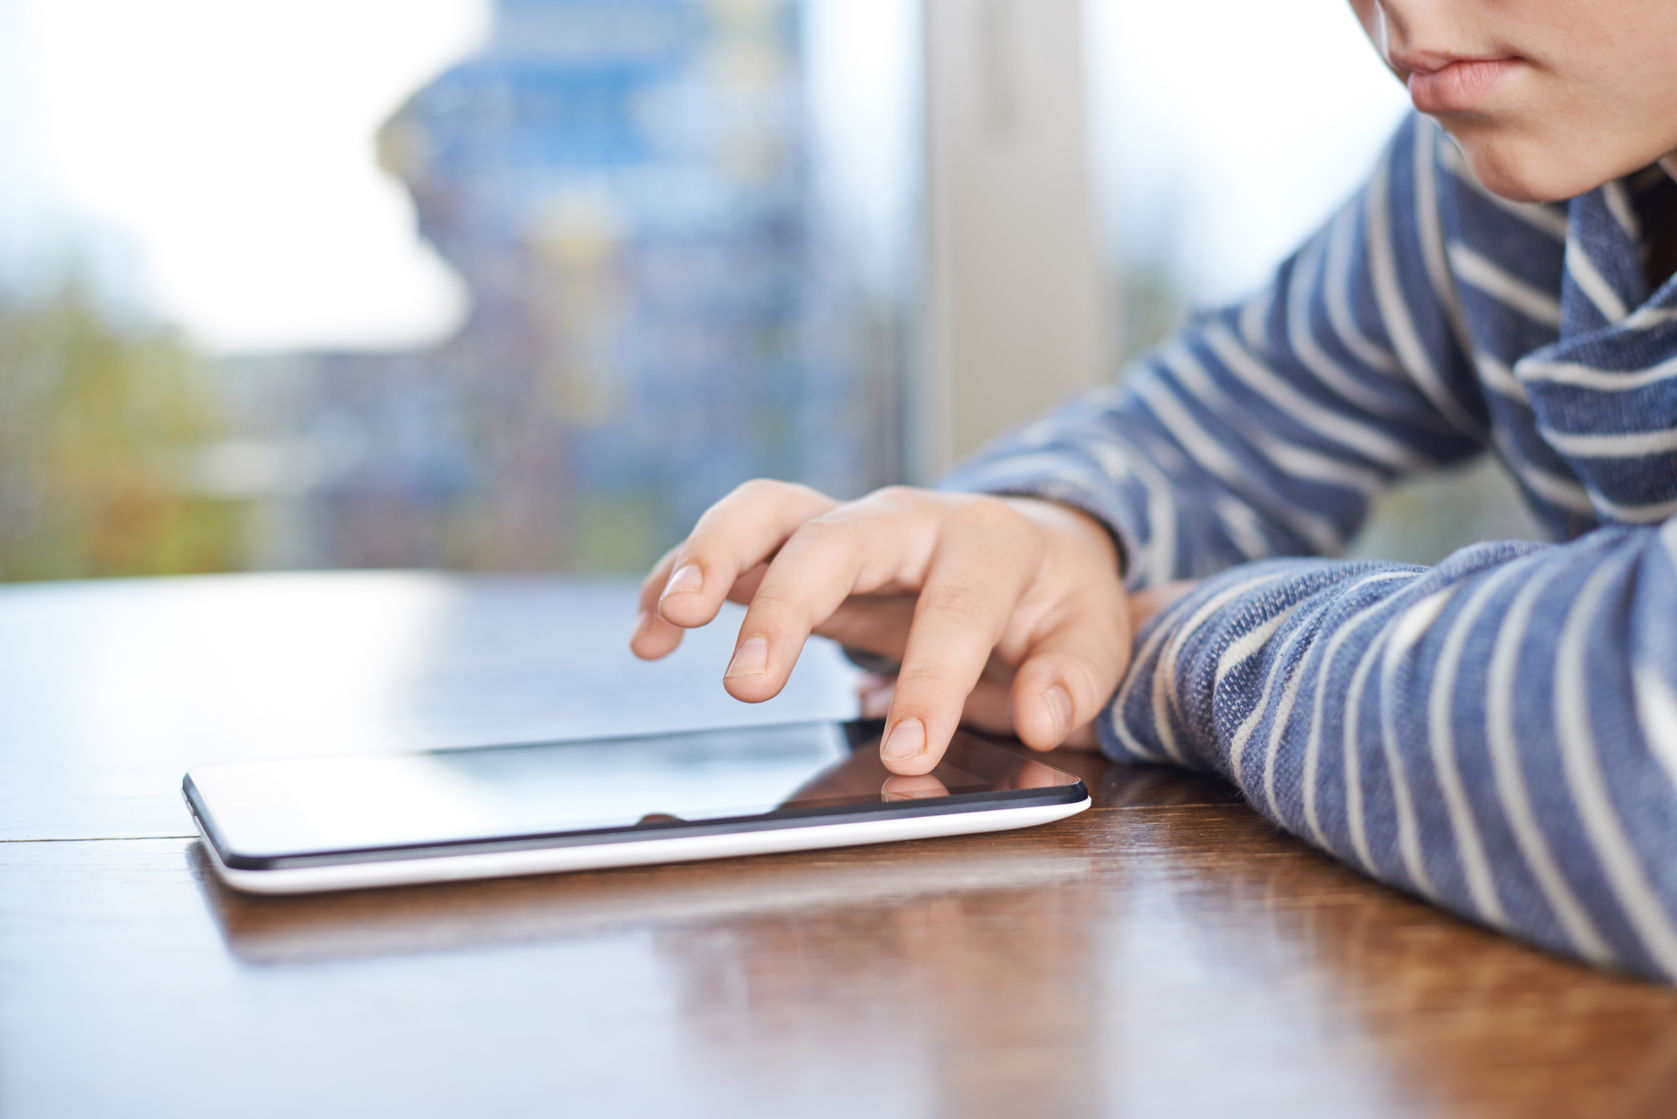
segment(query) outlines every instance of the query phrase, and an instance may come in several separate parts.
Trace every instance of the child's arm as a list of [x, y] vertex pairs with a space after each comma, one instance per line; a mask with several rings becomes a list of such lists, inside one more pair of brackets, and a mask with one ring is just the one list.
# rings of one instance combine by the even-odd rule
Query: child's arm
[[1396, 565], [1250, 558], [1334, 551], [1362, 519], [1370, 492], [1409, 468], [1466, 456], [1484, 442], [1485, 400], [1459, 339], [1436, 202], [1445, 190], [1475, 191], [1439, 166], [1444, 141], [1430, 124], [1412, 118], [1364, 192], [1282, 271], [1271, 293], [1193, 327], [1123, 385], [1015, 433], [950, 479], [958, 487], [1049, 496], [1095, 514], [1124, 546], [1131, 588], [1219, 572], [1145, 629], [1119, 697], [1096, 724], [1105, 750], [1117, 758], [1183, 762], [1223, 773], [1275, 821], [1382, 879], [1562, 951], [1677, 979], [1677, 625], [1677, 527], [1604, 529], [1565, 546], [1499, 545], [1471, 548], [1432, 570]]
[[1484, 545], [1464, 550], [1432, 570], [1388, 564], [1283, 559], [1238, 567], [1204, 583], [1161, 614], [1138, 638], [1136, 658], [1114, 705], [1097, 724], [1104, 748], [1116, 758], [1181, 761], [1223, 773], [1274, 821], [1375, 876], [1468, 916], [1567, 953], [1677, 980], [1677, 625], [1677, 527], [1677, 520], [1662, 527], [1607, 527], [1566, 545]]
[[[754, 702], [778, 693], [811, 631], [900, 662], [885, 753], [897, 772], [926, 772], [937, 762], [959, 718], [985, 708], [1039, 749], [1087, 737], [1128, 663], [1130, 616], [1118, 575], [1135, 589], [1213, 573], [1241, 561], [1279, 554], [1335, 551], [1363, 517], [1371, 493], [1402, 473], [1467, 456], [1483, 445], [1486, 405], [1463, 350], [1444, 260], [1436, 205], [1451, 176], [1438, 168], [1441, 133], [1416, 117], [1400, 130], [1370, 184], [1324, 232], [1284, 267], [1266, 295], [1198, 324], [1119, 391], [1088, 396], [1003, 442], [950, 480], [945, 489], [998, 490], [1005, 498], [891, 488], [850, 503], [780, 482], [751, 482], [719, 501], [647, 577], [632, 646], [640, 657], [661, 658], [679, 645], [682, 630], [712, 621], [725, 597], [750, 604], [725, 684], [734, 695]], [[892, 752], [905, 727], [918, 744], [910, 755]]]
[[1412, 117], [1394, 138], [1369, 184], [1309, 243], [1281, 267], [1272, 286], [1246, 303], [1202, 318], [1132, 371], [1120, 386], [1090, 395], [1006, 437], [946, 480], [943, 487], [1044, 496], [1084, 509], [1108, 525], [1126, 551], [1126, 582], [1131, 588], [1214, 573], [1234, 563], [1281, 554], [1336, 554], [1363, 520], [1373, 494], [1400, 476], [1462, 459], [1482, 449], [1487, 439], [1485, 398], [1462, 345], [1437, 217], [1437, 195], [1455, 182], [1439, 164], [1445, 139], [1425, 118]]
[[934, 765], [989, 657], [1015, 667], [1010, 716], [1025, 741], [1046, 748], [1094, 719], [1105, 747], [1117, 757], [1174, 759], [1225, 773], [1276, 819], [1385, 879], [1557, 948], [1677, 979], [1677, 788], [1677, 626], [1677, 528], [1605, 529], [1566, 546], [1499, 545], [1468, 550], [1437, 568], [1251, 558], [1334, 549], [1356, 526], [1373, 489], [1406, 470], [1468, 455], [1484, 443], [1485, 402], [1460, 343], [1435, 215], [1437, 136], [1429, 124], [1406, 125], [1367, 192], [1315, 243], [1287, 265], [1270, 297], [1204, 323], [1121, 391], [1085, 400], [1023, 431], [956, 475], [959, 485], [1052, 498], [1094, 514], [1124, 548], [1131, 588], [1217, 573], [1143, 632], [1125, 689], [1103, 704], [1126, 664], [1129, 633], [1111, 547], [1095, 523], [1043, 504], [891, 490], [851, 504], [771, 482], [745, 487], [715, 507], [646, 580], [635, 649], [659, 657], [715, 615], [725, 595], [750, 603], [727, 686], [743, 699], [764, 699], [778, 691], [810, 630], [902, 659], [887, 741], [914, 727], [918, 752], [897, 773], [924, 773]]

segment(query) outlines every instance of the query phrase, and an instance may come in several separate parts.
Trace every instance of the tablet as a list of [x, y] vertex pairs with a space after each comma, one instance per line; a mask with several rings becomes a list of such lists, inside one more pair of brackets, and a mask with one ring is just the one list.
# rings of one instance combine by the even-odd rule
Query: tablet
[[994, 831], [1048, 823], [1088, 808], [1088, 791], [1079, 779], [982, 736], [962, 731], [933, 773], [913, 778], [890, 774], [877, 758], [882, 723], [870, 722], [788, 724], [644, 736], [199, 766], [184, 776], [183, 793], [218, 875], [236, 889], [265, 893], [294, 893], [685, 861]]

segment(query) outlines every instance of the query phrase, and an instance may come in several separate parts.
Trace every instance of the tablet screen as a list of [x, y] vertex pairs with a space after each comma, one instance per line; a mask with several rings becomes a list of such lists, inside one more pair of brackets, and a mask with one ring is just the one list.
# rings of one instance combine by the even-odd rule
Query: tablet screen
[[894, 778], [878, 760], [878, 723], [816, 723], [693, 732], [669, 735], [206, 766], [192, 770], [188, 794], [225, 856], [256, 859], [455, 844], [520, 837], [650, 828], [746, 817], [789, 816], [985, 794], [1074, 782], [1071, 778], [963, 732], [930, 777]]

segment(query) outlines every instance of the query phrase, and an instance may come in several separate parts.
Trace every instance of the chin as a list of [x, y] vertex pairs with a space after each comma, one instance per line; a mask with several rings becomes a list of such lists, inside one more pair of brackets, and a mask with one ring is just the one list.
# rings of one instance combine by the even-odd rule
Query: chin
[[1510, 135], [1500, 130], [1480, 132], [1472, 128], [1446, 127], [1465, 156], [1473, 175], [1486, 190], [1510, 201], [1525, 203], [1559, 202], [1582, 195], [1645, 164], [1631, 160], [1624, 165], [1603, 159], [1602, 151], [1576, 151], [1572, 145]]

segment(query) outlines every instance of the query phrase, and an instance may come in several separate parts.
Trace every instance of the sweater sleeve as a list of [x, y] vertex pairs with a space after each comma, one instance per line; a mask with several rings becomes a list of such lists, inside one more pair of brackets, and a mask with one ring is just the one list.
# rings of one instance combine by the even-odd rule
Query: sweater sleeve
[[1131, 588], [1187, 577], [1203, 581], [1139, 634], [1130, 673], [1097, 724], [1104, 750], [1117, 759], [1185, 764], [1224, 775], [1276, 823], [1381, 880], [1559, 952], [1677, 981], [1677, 625], [1677, 524], [1605, 527], [1564, 545], [1490, 544], [1464, 550], [1434, 568], [1302, 558], [1336, 553], [1359, 525], [1375, 492], [1401, 475], [1465, 458], [1488, 445], [1485, 401], [1462, 337], [1439, 231], [1440, 133], [1422, 118], [1410, 118], [1387, 149], [1367, 186], [1250, 301], [1203, 318], [1124, 379], [1006, 437], [955, 472], [948, 486], [1051, 497], [1099, 517], [1121, 543]]
[[1460, 339], [1437, 214], [1441, 134], [1426, 118], [1410, 117], [1389, 145], [1367, 185], [1249, 301], [1199, 318], [1171, 343], [1144, 359], [1114, 387], [1093, 392], [997, 441], [942, 482], [947, 488], [1043, 496], [1081, 508], [1106, 524], [1120, 544], [1129, 587], [1209, 575], [1235, 563], [1280, 555], [1336, 555], [1361, 523], [1374, 494], [1398, 477], [1463, 459], [1486, 446], [1485, 403]]
[[1564, 545], [1497, 544], [1474, 546], [1429, 569], [1389, 564], [1295, 559], [1242, 565], [1204, 582], [1138, 635], [1136, 661], [1099, 727], [1104, 749], [1117, 759], [1173, 761], [1222, 773], [1273, 821], [1371, 875], [1476, 920], [1571, 955], [1677, 981], [1677, 626], [1677, 524], [1607, 527]]

